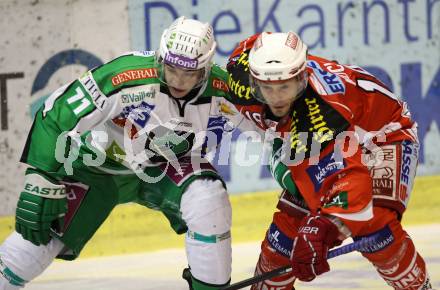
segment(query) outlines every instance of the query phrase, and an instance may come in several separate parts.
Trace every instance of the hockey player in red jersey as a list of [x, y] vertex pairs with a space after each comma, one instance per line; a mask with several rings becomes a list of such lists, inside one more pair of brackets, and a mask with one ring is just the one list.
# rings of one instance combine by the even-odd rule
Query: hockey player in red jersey
[[362, 255], [370, 261], [387, 284], [396, 289], [432, 289], [424, 260], [417, 251], [412, 240], [402, 227], [401, 220], [409, 201], [417, 165], [419, 147], [415, 123], [411, 118], [406, 103], [397, 98], [387, 87], [371, 74], [359, 67], [346, 65], [308, 54], [307, 47], [295, 33], [264, 33], [243, 40], [230, 57], [227, 68], [229, 73], [229, 83], [232, 101], [246, 117], [268, 132], [273, 132], [272, 152], [269, 166], [272, 174], [284, 190], [261, 248], [261, 253], [256, 268], [256, 274], [267, 272], [282, 266], [292, 265], [293, 272], [254, 285], [252, 289], [292, 289], [295, 279], [309, 282], [317, 276], [330, 270], [327, 258], [328, 250], [350, 237], [355, 240], [377, 233], [381, 237], [375, 246], [363, 250]]

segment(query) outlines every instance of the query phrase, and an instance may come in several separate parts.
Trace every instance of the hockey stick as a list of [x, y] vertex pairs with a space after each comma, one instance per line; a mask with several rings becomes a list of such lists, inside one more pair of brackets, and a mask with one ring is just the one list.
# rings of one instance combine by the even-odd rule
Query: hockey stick
[[[358, 251], [367, 248], [376, 244], [380, 237], [379, 233], [371, 236], [363, 238], [359, 240], [341, 247], [337, 248], [333, 250], [329, 251], [327, 258], [329, 259], [345, 254], [355, 251]], [[291, 266], [284, 266], [268, 272], [247, 279], [233, 284], [223, 288], [220, 290], [235, 290], [243, 288], [272, 278], [278, 276], [291, 272], [292, 270]]]

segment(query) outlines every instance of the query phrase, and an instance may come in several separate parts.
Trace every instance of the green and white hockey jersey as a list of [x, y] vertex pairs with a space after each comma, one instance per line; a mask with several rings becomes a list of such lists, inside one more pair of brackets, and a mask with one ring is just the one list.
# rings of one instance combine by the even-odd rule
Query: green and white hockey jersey
[[[244, 118], [226, 98], [228, 92], [227, 81], [227, 73], [217, 65], [213, 65], [208, 80], [202, 87], [189, 93], [194, 96], [178, 100], [170, 96], [166, 87], [158, 77], [160, 69], [155, 62], [155, 51], [139, 51], [123, 55], [103, 65], [89, 71], [78, 79], [56, 90], [46, 101], [37, 113], [22, 156], [21, 161], [48, 172], [57, 172], [68, 155], [72, 155], [72, 148], [80, 148], [77, 158], [84, 158], [85, 154], [92, 154], [97, 161], [101, 155], [100, 168], [106, 172], [118, 174], [128, 170], [140, 169], [193, 154], [202, 157], [219, 144], [223, 133], [231, 131], [238, 127], [244, 130], [257, 130], [251, 122]], [[65, 135], [71, 138], [58, 138]]]

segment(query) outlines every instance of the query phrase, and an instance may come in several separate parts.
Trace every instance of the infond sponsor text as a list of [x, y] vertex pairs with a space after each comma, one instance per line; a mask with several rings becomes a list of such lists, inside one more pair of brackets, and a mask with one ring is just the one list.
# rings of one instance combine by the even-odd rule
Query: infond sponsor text
[[198, 64], [198, 60], [194, 59], [192, 59], [182, 56], [174, 54], [170, 52], [165, 55], [164, 61], [165, 63], [180, 67], [187, 69], [197, 69]]

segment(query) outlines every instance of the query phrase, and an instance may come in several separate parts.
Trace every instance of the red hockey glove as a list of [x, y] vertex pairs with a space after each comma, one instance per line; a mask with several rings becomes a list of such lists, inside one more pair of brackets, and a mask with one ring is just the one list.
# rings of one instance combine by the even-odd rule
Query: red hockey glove
[[309, 215], [302, 220], [298, 230], [298, 236], [294, 239], [291, 257], [292, 272], [300, 281], [312, 281], [316, 276], [331, 270], [327, 261], [327, 255], [329, 248], [336, 246], [339, 242], [337, 238], [339, 234], [338, 228], [328, 219], [326, 217], [318, 215]]

